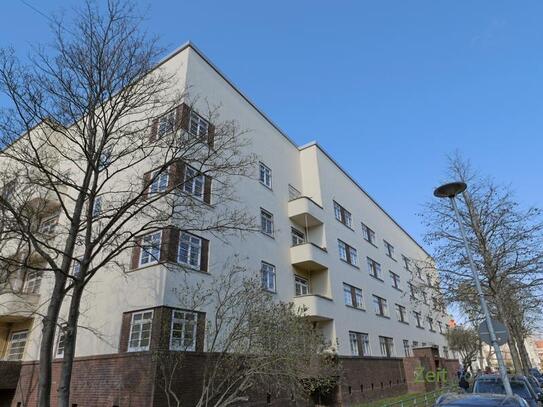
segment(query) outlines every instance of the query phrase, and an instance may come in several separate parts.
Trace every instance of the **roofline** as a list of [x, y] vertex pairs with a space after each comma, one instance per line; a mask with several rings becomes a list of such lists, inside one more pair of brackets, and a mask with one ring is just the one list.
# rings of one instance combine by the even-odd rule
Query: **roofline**
[[428, 256], [433, 260], [433, 256], [429, 254], [427, 250], [410, 234], [368, 193], [336, 160], [316, 141], [312, 141], [308, 143], [298, 147], [299, 151], [312, 147], [316, 147], [346, 176], [350, 179], [361, 192], [365, 195], [402, 231]]
[[226, 76], [205, 54], [190, 41], [188, 41], [166, 56], [153, 68], [153, 70], [159, 67], [189, 47], [208, 64], [219, 76], [253, 108], [273, 127], [289, 142], [295, 147], [298, 148], [298, 144], [293, 141], [272, 119], [268, 116], [244, 93], [235, 85], [233, 81]]

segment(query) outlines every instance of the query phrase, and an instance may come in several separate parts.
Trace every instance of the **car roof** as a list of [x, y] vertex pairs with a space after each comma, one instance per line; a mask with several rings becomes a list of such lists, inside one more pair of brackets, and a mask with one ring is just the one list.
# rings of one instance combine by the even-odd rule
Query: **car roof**
[[451, 393], [443, 396], [439, 399], [439, 405], [462, 406], [500, 406], [504, 407], [509, 406], [524, 406], [525, 404], [519, 396], [514, 395], [510, 396], [499, 394], [455, 394]]

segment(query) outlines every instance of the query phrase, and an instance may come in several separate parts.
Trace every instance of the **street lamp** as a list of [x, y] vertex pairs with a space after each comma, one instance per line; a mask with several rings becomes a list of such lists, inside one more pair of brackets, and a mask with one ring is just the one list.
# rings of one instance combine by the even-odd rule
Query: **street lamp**
[[502, 353], [496, 337], [495, 332], [487, 305], [481, 286], [479, 278], [470, 249], [458, 208], [456, 202], [455, 197], [459, 194], [464, 194], [464, 200], [466, 197], [466, 192], [467, 185], [463, 182], [454, 182], [440, 186], [434, 190], [434, 196], [441, 198], [449, 198], [453, 207], [458, 225], [462, 236], [472, 272], [473, 277], [479, 298], [482, 311], [485, 317], [486, 323], [489, 333], [492, 345], [494, 349], [498, 363], [500, 375], [507, 395], [513, 395]]

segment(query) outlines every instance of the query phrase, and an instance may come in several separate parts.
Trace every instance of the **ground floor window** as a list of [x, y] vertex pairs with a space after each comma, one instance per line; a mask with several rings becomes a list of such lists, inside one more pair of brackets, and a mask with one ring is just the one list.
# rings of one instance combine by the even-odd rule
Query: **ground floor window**
[[352, 356], [369, 356], [370, 354], [369, 342], [369, 338], [368, 334], [364, 333], [349, 331], [349, 336], [351, 351]]
[[132, 314], [128, 348], [128, 352], [141, 351], [145, 351], [149, 350], [151, 335], [153, 312], [154, 311], [150, 310], [149, 311], [137, 312]]
[[170, 349], [181, 351], [195, 351], [196, 347], [197, 316], [197, 314], [193, 312], [182, 311], [174, 310], [172, 313], [172, 318], [170, 338]]
[[394, 351], [393, 338], [381, 336], [379, 336], [380, 347], [382, 356], [388, 357], [392, 357]]
[[27, 330], [23, 330], [25, 331], [12, 332], [10, 336], [9, 346], [7, 354], [7, 359], [11, 361], [17, 361], [22, 359], [27, 340], [28, 332]]
[[309, 294], [309, 284], [308, 280], [304, 278], [299, 276], [295, 276], [295, 295], [299, 296], [300, 295], [305, 295]]
[[411, 355], [409, 340], [403, 340], [404, 353], [406, 357], [412, 356]]

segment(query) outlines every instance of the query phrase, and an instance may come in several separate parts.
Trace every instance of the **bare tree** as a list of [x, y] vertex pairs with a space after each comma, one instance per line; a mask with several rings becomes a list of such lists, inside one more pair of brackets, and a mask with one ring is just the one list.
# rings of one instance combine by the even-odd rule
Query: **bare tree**
[[[494, 317], [501, 320], [507, 325], [512, 337], [510, 346], [515, 366], [520, 372], [523, 366], [517, 348], [524, 348], [524, 339], [537, 315], [533, 312], [541, 305], [541, 288], [543, 281], [542, 267], [543, 263], [543, 224], [540, 210], [532, 207], [524, 209], [516, 202], [509, 188], [498, 185], [492, 180], [481, 176], [474, 172], [468, 163], [459, 156], [450, 158], [448, 178], [468, 183], [468, 193], [458, 199], [461, 218], [468, 235], [468, 240], [481, 279], [482, 287]], [[423, 216], [427, 227], [426, 242], [433, 247], [447, 301], [459, 304], [471, 320], [480, 319], [479, 302], [473, 283], [463, 243], [450, 203], [446, 200], [434, 200], [427, 205]]]
[[0, 153], [0, 179], [10, 181], [0, 198], [4, 243], [9, 249], [0, 251], [0, 262], [41, 273], [55, 281], [43, 319], [40, 350], [39, 406], [50, 405], [52, 349], [61, 305], [70, 292], [69, 312], [65, 329], [65, 349], [59, 388], [59, 405], [68, 407], [71, 376], [81, 301], [88, 283], [99, 272], [127, 271], [126, 252], [137, 245], [162, 262], [165, 251], [155, 254], [153, 243], [144, 240], [149, 234], [158, 231], [169, 232], [173, 226], [222, 236], [252, 228], [252, 222], [235, 199], [233, 186], [237, 177], [250, 175], [255, 160], [247, 151], [247, 138], [234, 122], [219, 122], [217, 107], [211, 106], [198, 113], [206, 125], [195, 130], [188, 127], [195, 97], [177, 85], [177, 77], [156, 63], [162, 52], [156, 41], [140, 31], [140, 18], [131, 2], [112, 0], [103, 9], [89, 0], [70, 24], [58, 19], [52, 24], [55, 40], [51, 49], [35, 48], [27, 65], [20, 63], [9, 49], [0, 52], [0, 88], [11, 100], [12, 108], [3, 110], [0, 120], [0, 145], [6, 146]]
[[477, 332], [472, 328], [458, 326], [449, 330], [446, 335], [449, 346], [451, 350], [459, 353], [461, 357], [463, 366], [472, 370], [472, 363], [475, 361], [480, 350], [480, 345]]
[[[234, 264], [226, 273], [218, 277], [211, 283], [188, 283], [179, 288], [179, 301], [184, 308], [197, 311], [206, 308], [210, 310], [207, 315], [206, 342], [209, 355], [206, 359], [201, 388], [201, 394], [196, 407], [226, 407], [247, 400], [251, 393], [264, 389], [273, 394], [281, 394], [304, 399], [317, 392], [327, 393], [333, 389], [340, 377], [340, 366], [334, 353], [329, 351], [331, 345], [324, 341], [322, 334], [305, 318], [303, 309], [296, 309], [293, 305], [275, 301], [271, 294], [259, 288], [259, 281], [251, 277], [244, 268]], [[183, 353], [160, 352], [158, 357], [161, 385], [171, 406], [181, 406], [182, 394], [175, 392], [175, 380], [180, 378], [184, 363]]]

